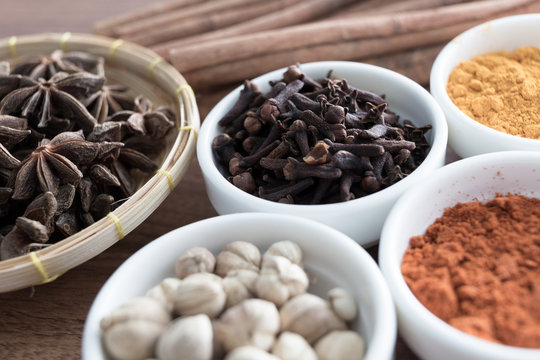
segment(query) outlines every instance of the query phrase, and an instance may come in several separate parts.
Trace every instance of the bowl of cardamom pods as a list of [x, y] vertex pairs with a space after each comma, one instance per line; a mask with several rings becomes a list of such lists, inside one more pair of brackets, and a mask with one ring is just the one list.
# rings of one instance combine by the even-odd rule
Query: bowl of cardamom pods
[[139, 46], [99, 36], [66, 33], [19, 36], [0, 40], [0, 242], [0, 293], [54, 280], [59, 275], [99, 254], [131, 231], [153, 212], [185, 174], [195, 151], [196, 135], [200, 122], [196, 103], [190, 87], [179, 73], [154, 53]]
[[431, 70], [430, 83], [431, 92], [443, 110], [447, 118], [449, 134], [448, 144], [460, 157], [467, 157], [495, 151], [520, 150], [540, 151], [540, 106], [538, 100], [540, 96], [540, 14], [525, 14], [495, 19], [472, 28], [459, 35], [445, 46], [436, 59]]
[[392, 360], [397, 334], [397, 321], [390, 293], [374, 260], [364, 249], [347, 236], [328, 226], [297, 216], [263, 213], [240, 213], [214, 217], [184, 226], [164, 235], [148, 244], [134, 254], [116, 270], [103, 286], [93, 303], [85, 324], [82, 342], [82, 359], [87, 360], [123, 359], [140, 360], [153, 358], [207, 360], [215, 359], [236, 360], [245, 359], [278, 360], [296, 359], [343, 360], [347, 359]]
[[303, 216], [334, 227], [364, 246], [370, 246], [378, 240], [385, 217], [396, 200], [409, 186], [428, 177], [432, 171], [444, 165], [447, 140], [447, 128], [443, 112], [431, 95], [417, 83], [400, 74], [384, 68], [356, 62], [338, 61], [322, 61], [294, 65], [265, 74], [246, 82], [222, 99], [204, 119], [197, 145], [197, 155], [210, 201], [219, 214], [242, 212], [272, 212]]

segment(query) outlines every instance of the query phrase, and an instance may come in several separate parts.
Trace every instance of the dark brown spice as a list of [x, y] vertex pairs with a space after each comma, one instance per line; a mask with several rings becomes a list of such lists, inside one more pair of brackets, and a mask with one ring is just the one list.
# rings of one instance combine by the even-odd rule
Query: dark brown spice
[[[431, 127], [417, 127], [407, 120], [399, 121], [399, 116], [390, 111], [384, 98], [376, 94], [350, 86], [346, 80], [331, 79], [330, 74], [324, 79], [311, 79], [302, 72], [299, 65], [292, 65], [283, 75], [283, 79], [271, 82], [272, 87], [268, 94], [261, 94], [251, 81], [246, 81], [237, 102], [218, 123], [224, 131], [213, 140], [212, 148], [218, 160], [229, 172], [231, 182], [241, 188], [269, 200], [288, 203], [313, 204], [352, 200], [372, 193], [389, 186], [410, 174], [424, 159], [430, 147], [424, 135]], [[258, 190], [253, 192], [252, 180]]]
[[164, 138], [175, 125], [175, 114], [165, 107], [154, 108], [151, 102], [143, 96], [132, 98], [124, 86], [106, 83], [103, 58], [80, 52], [67, 53], [57, 51], [47, 56], [20, 59], [10, 72], [11, 63], [0, 62], [0, 260], [8, 259], [49, 245], [75, 233], [103, 217], [125, 198], [133, 194], [144, 179], [143, 173], [151, 174], [159, 167], [154, 159], [164, 146]]

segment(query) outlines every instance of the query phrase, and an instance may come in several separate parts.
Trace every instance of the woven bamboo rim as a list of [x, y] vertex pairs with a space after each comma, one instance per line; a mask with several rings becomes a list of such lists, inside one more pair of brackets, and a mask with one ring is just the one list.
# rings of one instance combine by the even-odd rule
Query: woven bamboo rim
[[174, 68], [153, 52], [140, 46], [122, 41], [94, 35], [65, 33], [63, 34], [43, 34], [0, 39], [0, 60], [9, 60], [24, 56], [48, 54], [57, 49], [68, 51], [83, 51], [104, 57], [106, 61], [106, 72], [112, 69], [116, 77], [115, 82], [131, 87], [121, 81], [125, 79], [139, 87], [143, 86], [148, 89], [144, 94], [150, 97], [154, 104], [157, 96], [163, 95], [160, 100], [173, 105], [173, 110], [177, 115], [178, 130], [169, 140], [169, 152], [163, 156], [161, 168], [134, 194], [111, 214], [77, 233], [55, 244], [26, 256], [22, 256], [0, 262], [0, 292], [11, 291], [48, 282], [106, 250], [145, 220], [172, 191], [185, 174], [195, 153], [196, 138], [200, 125], [200, 119], [193, 91], [182, 76]]

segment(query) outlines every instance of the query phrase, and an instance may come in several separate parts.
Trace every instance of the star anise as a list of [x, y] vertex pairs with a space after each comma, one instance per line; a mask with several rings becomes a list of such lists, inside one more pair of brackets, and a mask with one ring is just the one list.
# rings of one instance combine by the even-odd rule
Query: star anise
[[160, 139], [164, 137], [170, 129], [174, 126], [173, 115], [166, 107], [159, 107], [153, 110], [151, 101], [143, 96], [138, 96], [135, 100], [135, 111], [126, 110], [115, 113], [108, 121], [120, 121], [126, 122], [127, 126], [134, 135], [148, 135], [155, 139]]
[[6, 169], [13, 169], [20, 165], [20, 161], [10, 153], [10, 149], [15, 145], [25, 139], [31, 132], [30, 130], [26, 130], [27, 126], [26, 119], [7, 115], [0, 115], [0, 167]]
[[110, 116], [121, 111], [133, 109], [134, 105], [132, 98], [125, 94], [128, 90], [125, 86], [111, 85], [104, 85], [102, 88], [82, 101], [83, 103], [100, 124], [104, 122]]
[[124, 145], [120, 143], [110, 143], [102, 144], [90, 142], [85, 140], [82, 132], [65, 132], [56, 136], [49, 142], [44, 139], [38, 147], [28, 157], [24, 159], [17, 173], [12, 198], [16, 200], [28, 199], [35, 195], [38, 185], [43, 193], [49, 191], [56, 195], [61, 182], [77, 186], [83, 175], [78, 166], [89, 165], [95, 159], [106, 155], [112, 151]]
[[18, 218], [15, 225], [11, 230], [3, 239], [0, 245], [0, 259], [3, 260], [25, 254], [37, 248], [43, 247], [45, 243], [54, 229], [53, 224], [53, 218], [57, 208], [57, 203], [56, 199], [52, 193], [47, 192], [35, 198], [27, 207], [22, 217]]
[[[97, 121], [77, 99], [86, 97], [100, 89], [106, 80], [102, 77], [84, 72], [73, 74], [57, 73], [48, 81], [41, 79], [37, 81], [27, 78], [7, 77], [6, 83], [12, 87], [12, 83], [16, 83], [17, 89], [8, 93], [0, 103], [0, 114], [21, 116], [37, 123], [37, 128], [46, 128], [48, 124], [57, 113], [62, 112], [60, 118], [73, 119], [78, 126], [86, 132], [90, 132]], [[0, 77], [0, 88], [2, 79]]]
[[103, 59], [80, 53], [63, 53], [59, 51], [48, 56], [18, 64], [11, 73], [9, 62], [0, 62], [0, 259], [12, 258], [46, 246], [91, 225], [119, 205], [123, 199], [132, 195], [145, 178], [144, 173], [153, 173], [159, 166], [154, 160], [161, 152], [166, 143], [163, 139], [175, 123], [175, 115], [165, 107], [154, 108], [149, 100], [141, 96], [133, 100], [127, 88], [104, 83]]
[[29, 61], [28, 60], [14, 67], [11, 73], [23, 75], [35, 80], [42, 78], [47, 80], [59, 72], [72, 73], [83, 72], [87, 72], [102, 76], [104, 75], [104, 63], [103, 58], [80, 52], [71, 52], [65, 53], [61, 50], [56, 50], [50, 56], [39, 57]]

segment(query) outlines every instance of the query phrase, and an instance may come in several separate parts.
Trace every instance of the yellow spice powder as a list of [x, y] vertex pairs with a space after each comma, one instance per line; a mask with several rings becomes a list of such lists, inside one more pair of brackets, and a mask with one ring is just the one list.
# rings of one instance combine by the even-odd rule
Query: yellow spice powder
[[447, 92], [454, 103], [468, 116], [485, 125], [499, 131], [518, 136], [536, 139], [540, 139], [540, 49], [533, 47], [522, 47], [513, 52], [503, 52], [484, 54], [459, 64], [450, 75], [447, 87]]

